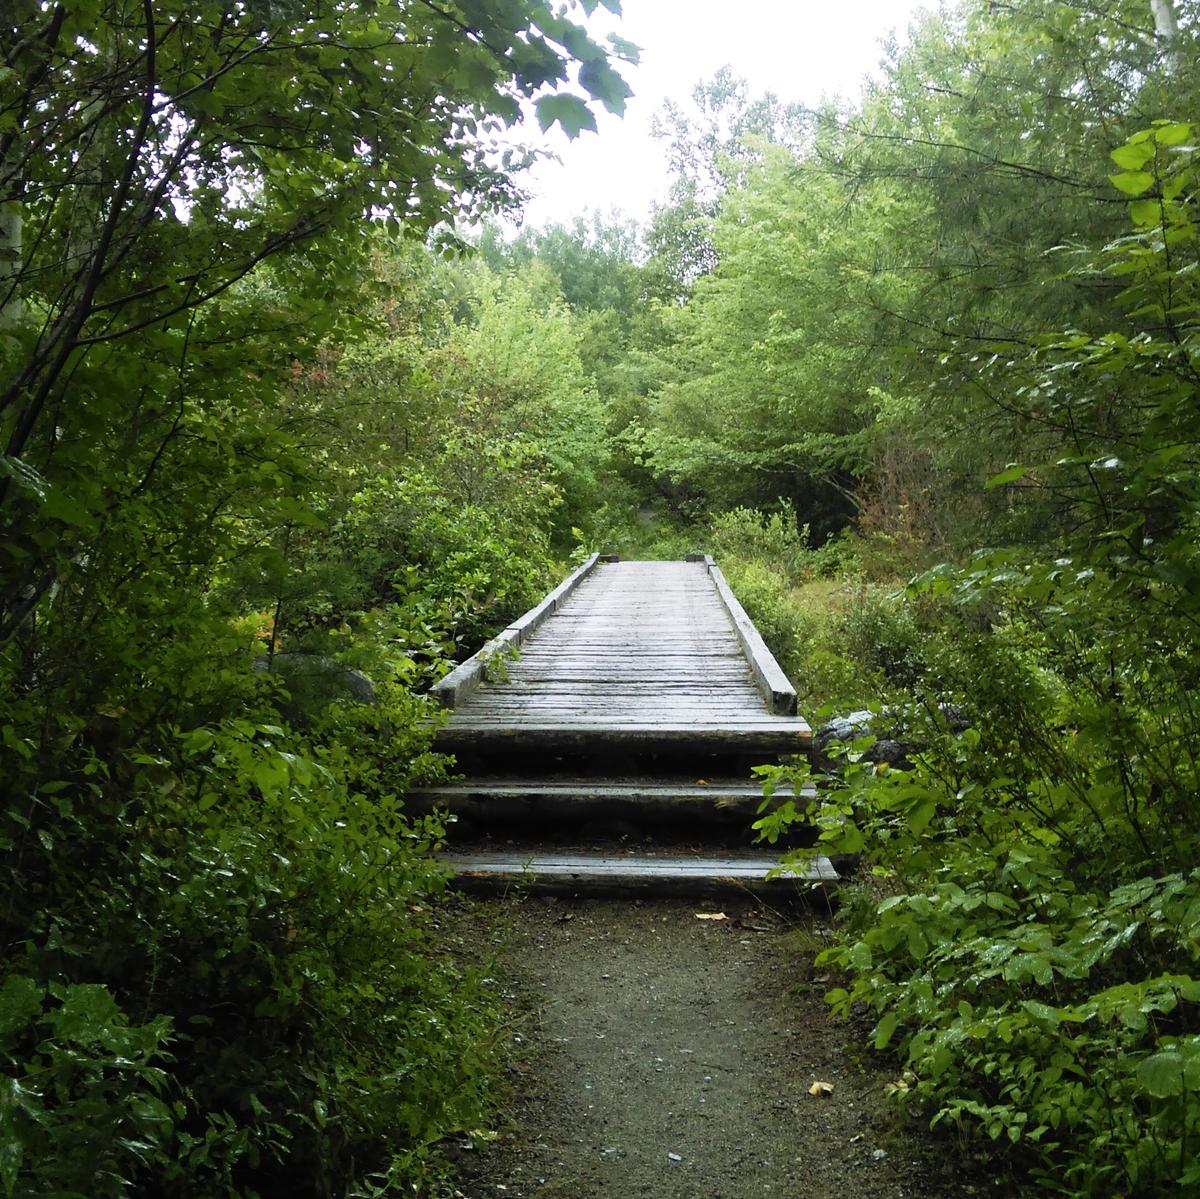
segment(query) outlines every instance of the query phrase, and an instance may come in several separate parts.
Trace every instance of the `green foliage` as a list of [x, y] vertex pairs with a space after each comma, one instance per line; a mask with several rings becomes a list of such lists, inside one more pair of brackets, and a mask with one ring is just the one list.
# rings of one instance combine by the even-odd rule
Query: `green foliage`
[[864, 692], [903, 681], [918, 639], [901, 605], [888, 599], [886, 590], [865, 584], [859, 579], [848, 543], [839, 539], [810, 549], [808, 526], [798, 526], [794, 511], [784, 503], [771, 510], [732, 509], [715, 517], [701, 539], [720, 563], [738, 597], [771, 650], [810, 708], [826, 710], [841, 704], [858, 705]]
[[[1193, 452], [1197, 403], [1196, 162], [1188, 125], [1164, 120], [1133, 136], [1113, 157], [1151, 177], [1114, 181], [1126, 193], [1156, 190], [1154, 209], [1130, 203], [1133, 232], [1110, 243], [1098, 264], [1122, 280], [1133, 331], [1046, 336], [1024, 356], [1005, 351], [953, 360], [957, 370], [1061, 433], [1059, 455], [1039, 466], [1015, 465], [995, 476], [992, 487], [1025, 490], [1075, 532], [1042, 555], [1015, 548], [979, 552], [968, 566], [932, 569], [910, 585], [909, 617], [930, 629], [915, 667], [919, 703], [893, 715], [920, 749], [911, 771], [869, 767], [856, 747], [816, 813], [826, 848], [871, 856], [875, 893], [853, 908], [844, 942], [823, 958], [850, 977], [828, 997], [842, 1014], [861, 1002], [875, 1015], [874, 1046], [899, 1054], [904, 1069], [893, 1090], [948, 1122], [1003, 1146], [1014, 1169], [1029, 1171], [1045, 1190], [1070, 1195], [1193, 1193], [1200, 1185], [1194, 1149], [1200, 1130], [1200, 907], [1196, 689], [1195, 629], [1200, 465]], [[792, 804], [759, 822], [768, 837], [805, 815]], [[805, 774], [792, 768], [765, 772], [770, 788], [798, 786]]]
[[168, 1064], [169, 1021], [162, 1016], [143, 1026], [132, 1026], [107, 989], [93, 984], [45, 985], [25, 975], [13, 973], [0, 985], [0, 1058], [4, 1074], [0, 1116], [0, 1186], [6, 1194], [89, 1194], [102, 1199], [129, 1194], [130, 1168], [136, 1162], [168, 1164], [180, 1109], [164, 1101]]
[[803, 513], [822, 540], [847, 517], [843, 488], [853, 472], [862, 470], [864, 411], [856, 393], [831, 382], [830, 367], [850, 342], [862, 339], [862, 312], [840, 300], [853, 272], [854, 255], [865, 233], [840, 225], [844, 199], [837, 181], [815, 171], [799, 174], [789, 152], [775, 145], [764, 150], [761, 162], [749, 169], [744, 187], [727, 195], [713, 232], [720, 267], [697, 283], [691, 303], [677, 316], [678, 358], [684, 363], [680, 379], [661, 389], [643, 436], [643, 453], [655, 473], [695, 486], [713, 505], [755, 504], [784, 496]]
[[924, 673], [925, 639], [910, 605], [905, 602], [903, 594], [893, 589], [858, 582], [844, 607], [838, 625], [838, 637], [844, 652], [870, 675], [878, 675], [887, 687], [905, 689], [912, 688]]
[[[7, 868], [21, 868], [22, 889], [7, 912], [7, 928], [25, 933], [8, 983], [4, 1050], [13, 1106], [6, 1108], [4, 1153], [15, 1195], [44, 1193], [95, 1157], [102, 1194], [133, 1194], [155, 1184], [178, 1194], [361, 1192], [375, 1173], [432, 1183], [436, 1143], [449, 1131], [477, 1126], [485, 1117], [490, 1007], [476, 986], [431, 952], [430, 907], [443, 886], [439, 870], [423, 856], [440, 835], [436, 823], [405, 821], [399, 796], [410, 783], [445, 775], [429, 751], [428, 708], [401, 685], [384, 686], [379, 706], [335, 705], [304, 739], [269, 721], [268, 711], [204, 725], [137, 731], [132, 712], [105, 716], [99, 742], [75, 719], [33, 729], [7, 710], [5, 791], [29, 796], [28, 807], [8, 812], [3, 832]], [[62, 977], [88, 978], [88, 984], [60, 984]], [[12, 1006], [32, 995], [24, 1016]]]
[[[1200, 496], [1197, 417], [1196, 12], [1180, 4], [1180, 35], [1164, 48], [1145, 1], [982, 3], [923, 17], [859, 104], [798, 113], [722, 73], [662, 116], [674, 189], [645, 232], [617, 219], [482, 241], [474, 260], [455, 259], [446, 220], [510, 203], [520, 150], [494, 155], [492, 138], [530, 101], [538, 120], [575, 136], [629, 95], [611, 62], [633, 48], [600, 44], [573, 18], [596, 4], [172, 7], [90, 3], [18, 11], [0, 92], [0, 859], [6, 885], [0, 991], [0, 1187], [10, 1194], [369, 1195], [439, 1191], [438, 1140], [484, 1122], [494, 1011], [436, 944], [438, 824], [403, 816], [404, 789], [445, 775], [421, 689], [533, 601], [562, 558], [588, 547], [673, 555], [711, 549], [810, 706], [875, 704], [918, 749], [912, 771], [869, 767], [853, 745], [812, 811], [800, 811], [798, 766], [764, 772], [766, 788], [794, 793], [759, 822], [768, 839], [811, 817], [829, 851], [870, 855], [873, 881], [849, 901], [835, 1005], [874, 1013], [873, 1045], [902, 1059], [894, 1090], [941, 1121], [978, 1134], [1047, 1189], [1080, 1196], [1198, 1190], [1197, 728]], [[370, 706], [251, 667], [282, 652], [364, 671], [379, 701]]]
[[[0, 863], [6, 898], [0, 928], [0, 1192], [21, 1195], [346, 1196], [440, 1191], [439, 1141], [485, 1121], [494, 1013], [476, 984], [449, 963], [434, 926], [444, 880], [429, 858], [441, 828], [403, 815], [404, 788], [447, 775], [430, 750], [434, 713], [418, 692], [539, 590], [556, 513], [596, 484], [585, 380], [565, 318], [515, 286], [503, 300], [481, 288], [468, 318], [456, 323], [434, 255], [456, 243], [449, 223], [512, 203], [519, 150], [493, 156], [493, 138], [532, 100], [565, 124], [587, 125], [593, 102], [618, 111], [628, 91], [603, 47], [572, 17], [596, 6], [359, 4], [146, 5], [87, 1], [59, 7], [22, 4], [5, 17], [5, 66], [0, 72]], [[288, 693], [279, 676], [252, 667], [265, 654], [311, 652], [368, 672], [379, 704]], [[496, 348], [519, 333], [523, 356], [502, 362]], [[571, 73], [589, 100], [563, 92]]]

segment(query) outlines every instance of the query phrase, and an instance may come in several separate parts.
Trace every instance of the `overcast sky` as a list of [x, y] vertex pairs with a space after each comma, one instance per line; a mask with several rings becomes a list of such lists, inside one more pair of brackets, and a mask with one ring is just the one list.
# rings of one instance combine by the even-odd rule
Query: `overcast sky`
[[880, 41], [895, 30], [903, 37], [911, 16], [919, 7], [936, 7], [936, 0], [625, 0], [620, 20], [599, 9], [588, 24], [594, 33], [614, 32], [642, 47], [640, 66], [621, 70], [635, 91], [623, 119], [599, 113], [599, 134], [585, 133], [571, 143], [555, 128], [544, 138], [533, 123], [524, 140], [558, 151], [563, 164], [543, 162], [526, 179], [533, 196], [524, 219], [534, 224], [567, 220], [587, 210], [621, 209], [638, 219], [647, 216], [651, 202], [665, 198], [666, 182], [663, 147], [649, 136], [651, 118], [666, 98], [685, 100], [698, 80], [711, 77], [725, 63], [750, 82], [752, 94], [772, 91], [783, 101], [815, 105], [825, 96], [857, 97], [864, 77], [875, 70], [881, 56]]

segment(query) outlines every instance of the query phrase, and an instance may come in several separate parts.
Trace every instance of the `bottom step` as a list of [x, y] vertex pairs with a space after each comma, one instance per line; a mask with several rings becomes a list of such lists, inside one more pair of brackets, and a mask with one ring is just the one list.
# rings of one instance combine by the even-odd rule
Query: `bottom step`
[[490, 851], [438, 854], [438, 860], [453, 871], [452, 885], [471, 890], [494, 890], [514, 886], [534, 893], [576, 893], [620, 895], [700, 895], [735, 892], [782, 900], [824, 895], [827, 899], [840, 877], [827, 857], [815, 857], [806, 868], [797, 871], [785, 870], [769, 877], [781, 865], [777, 859], [762, 857], [649, 856]]

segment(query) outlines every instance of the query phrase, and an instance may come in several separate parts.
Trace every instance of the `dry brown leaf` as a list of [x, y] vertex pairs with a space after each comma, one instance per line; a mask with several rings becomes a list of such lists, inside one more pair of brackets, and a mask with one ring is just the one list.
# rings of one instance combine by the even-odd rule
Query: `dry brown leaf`
[[833, 1094], [834, 1089], [833, 1084], [823, 1081], [814, 1081], [810, 1087], [808, 1093], [813, 1096], [821, 1096]]
[[697, 919], [711, 921], [724, 921], [728, 919], [727, 913], [722, 912], [708, 913], [699, 912], [694, 914]]

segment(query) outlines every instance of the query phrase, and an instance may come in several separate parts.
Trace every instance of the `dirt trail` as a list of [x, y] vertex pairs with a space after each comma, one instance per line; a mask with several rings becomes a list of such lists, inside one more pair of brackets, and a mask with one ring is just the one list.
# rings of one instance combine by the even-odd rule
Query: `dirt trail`
[[[467, 1199], [650, 1199], [755, 1199], [771, 1195], [824, 1199], [897, 1199], [984, 1194], [983, 1187], [963, 1181], [939, 1145], [899, 1130], [882, 1091], [888, 1076], [857, 1065], [847, 1056], [844, 1031], [830, 1024], [821, 995], [826, 986], [810, 982], [812, 953], [823, 933], [819, 918], [792, 925], [760, 910], [680, 901], [572, 903], [527, 899], [479, 903], [463, 916], [458, 928], [468, 954], [481, 961], [502, 946], [493, 967], [497, 984], [526, 1015], [515, 1035], [512, 1107], [496, 1141], [464, 1145], [457, 1154]], [[832, 1084], [832, 1094], [814, 1098], [807, 1091], [815, 1080]], [[701, 920], [696, 913], [724, 910], [728, 920]]]

